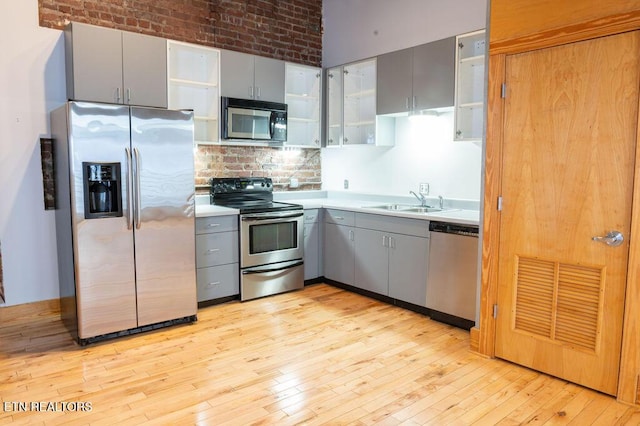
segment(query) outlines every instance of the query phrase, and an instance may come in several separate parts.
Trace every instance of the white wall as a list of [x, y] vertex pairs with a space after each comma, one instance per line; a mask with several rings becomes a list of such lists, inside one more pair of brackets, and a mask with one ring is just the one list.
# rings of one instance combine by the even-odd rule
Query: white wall
[[34, 0], [0, 1], [0, 14], [3, 18], [0, 34], [2, 45], [0, 60], [0, 240], [2, 245], [3, 278], [5, 290], [6, 305], [11, 305], [58, 298], [58, 287], [54, 213], [44, 210], [39, 138], [49, 136], [48, 112], [65, 101], [64, 58], [62, 32], [38, 27], [38, 1]]
[[480, 29], [485, 28], [487, 0], [323, 0], [323, 67], [326, 68], [365, 58]]
[[[409, 190], [417, 191], [420, 182], [430, 183], [432, 196], [442, 195], [450, 199], [480, 200], [482, 154], [480, 145], [467, 142], [453, 142], [453, 123], [452, 112], [425, 122], [414, 123], [405, 118], [396, 119], [396, 145], [390, 148], [364, 147], [322, 148], [322, 180], [324, 190], [342, 190], [344, 179], [349, 179], [349, 190], [356, 192], [373, 192], [391, 195], [407, 195]], [[324, 33], [323, 38], [323, 67], [329, 67], [485, 28], [487, 0], [323, 0]]]
[[341, 190], [345, 179], [349, 179], [349, 191], [364, 192], [392, 195], [409, 195], [410, 189], [418, 193], [418, 185], [422, 182], [430, 184], [430, 195], [435, 197], [441, 195], [448, 199], [479, 200], [482, 156], [481, 147], [478, 143], [464, 142], [453, 142], [453, 112], [447, 112], [438, 117], [425, 116], [412, 120], [405, 117], [396, 119], [396, 145], [391, 147], [354, 146], [338, 148], [327, 148], [322, 150], [322, 174], [323, 190]]

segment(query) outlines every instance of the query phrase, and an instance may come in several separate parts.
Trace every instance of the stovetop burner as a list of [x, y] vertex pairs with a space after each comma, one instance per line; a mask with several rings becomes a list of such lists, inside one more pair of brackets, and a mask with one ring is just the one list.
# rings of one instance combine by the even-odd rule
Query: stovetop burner
[[250, 213], [295, 210], [301, 210], [302, 206], [294, 204], [273, 201], [273, 183], [271, 178], [266, 178], [262, 177], [256, 178], [212, 178], [210, 181], [211, 186], [210, 193], [210, 200], [211, 204], [238, 209], [241, 214]]

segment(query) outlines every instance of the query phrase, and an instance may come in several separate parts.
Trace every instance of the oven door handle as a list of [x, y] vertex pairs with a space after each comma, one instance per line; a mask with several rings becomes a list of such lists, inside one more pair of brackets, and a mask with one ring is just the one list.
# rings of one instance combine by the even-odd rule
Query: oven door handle
[[241, 217], [241, 221], [264, 221], [269, 220], [288, 219], [300, 217], [304, 215], [303, 211], [298, 213], [283, 215], [277, 215], [261, 216], [245, 215]]
[[275, 272], [288, 269], [299, 266], [303, 265], [304, 264], [303, 260], [295, 263], [280, 267], [275, 268], [255, 269], [241, 271], [243, 275], [254, 274], [264, 273], [271, 272]]

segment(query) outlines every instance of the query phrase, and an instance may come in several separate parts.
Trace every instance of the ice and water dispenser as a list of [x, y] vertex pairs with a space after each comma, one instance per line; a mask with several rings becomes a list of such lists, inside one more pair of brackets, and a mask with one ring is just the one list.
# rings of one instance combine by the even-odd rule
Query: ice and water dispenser
[[121, 170], [120, 163], [99, 163], [83, 162], [84, 201], [85, 215], [85, 219], [92, 219], [108, 217], [120, 217], [123, 215], [122, 204], [122, 193]]

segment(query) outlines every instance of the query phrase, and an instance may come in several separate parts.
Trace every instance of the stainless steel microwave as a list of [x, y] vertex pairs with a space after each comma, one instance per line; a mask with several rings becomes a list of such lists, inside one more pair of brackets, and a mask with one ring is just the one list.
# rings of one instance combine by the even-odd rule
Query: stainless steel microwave
[[222, 139], [233, 140], [287, 141], [287, 105], [281, 103], [224, 97], [222, 97]]

